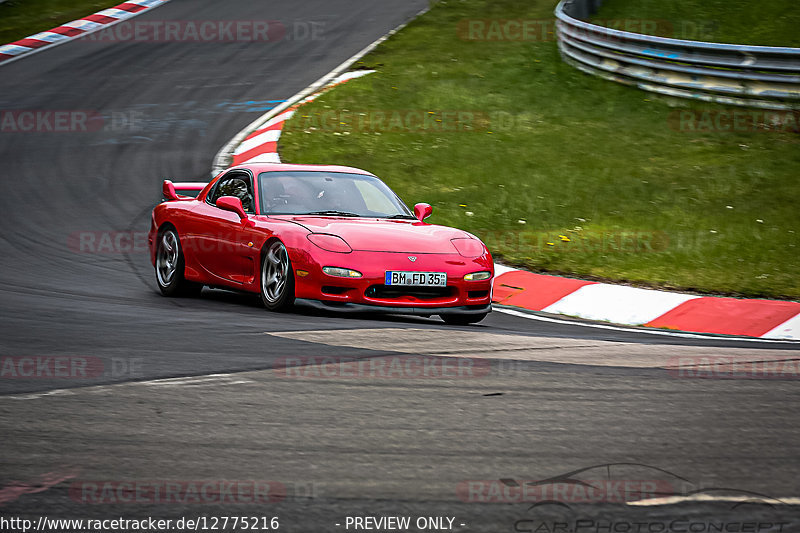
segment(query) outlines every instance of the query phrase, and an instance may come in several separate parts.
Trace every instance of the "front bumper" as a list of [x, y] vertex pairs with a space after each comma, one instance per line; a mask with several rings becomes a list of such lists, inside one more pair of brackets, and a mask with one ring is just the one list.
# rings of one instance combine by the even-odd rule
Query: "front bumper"
[[[422, 315], [445, 314], [458, 314], [466, 312], [485, 313], [491, 310], [491, 293], [492, 279], [476, 281], [467, 281], [463, 279], [466, 274], [479, 271], [493, 272], [493, 261], [488, 252], [477, 258], [468, 258], [455, 254], [416, 254], [411, 262], [407, 253], [354, 251], [348, 254], [340, 254], [315, 250], [315, 254], [303, 254], [292, 258], [296, 283], [295, 292], [297, 300], [308, 300], [321, 302], [325, 309], [376, 311]], [[384, 285], [385, 271], [447, 272], [447, 288], [407, 288]], [[345, 278], [328, 275], [321, 270], [325, 266], [344, 268], [360, 271], [363, 275], [359, 278]]]
[[341, 302], [336, 302], [307, 299], [296, 299], [295, 304], [299, 306], [308, 307], [320, 310], [351, 313], [371, 313], [378, 312], [386, 314], [396, 314], [424, 316], [435, 315], [452, 314], [477, 315], [487, 313], [492, 311], [491, 304], [472, 306], [440, 307], [392, 307], [384, 305], [375, 305]]

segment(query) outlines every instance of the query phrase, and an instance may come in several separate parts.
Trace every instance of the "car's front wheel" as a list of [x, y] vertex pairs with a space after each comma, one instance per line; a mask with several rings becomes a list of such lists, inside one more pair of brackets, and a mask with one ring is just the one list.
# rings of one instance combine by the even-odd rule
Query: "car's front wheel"
[[294, 276], [287, 249], [281, 241], [273, 241], [266, 249], [262, 259], [260, 291], [262, 301], [267, 309], [274, 311], [285, 311], [291, 307], [295, 299], [294, 286]]
[[189, 296], [198, 294], [203, 286], [189, 281], [184, 278], [185, 261], [178, 235], [174, 228], [168, 227], [159, 234], [156, 255], [156, 261], [155, 265], [157, 284], [162, 294], [166, 296]]
[[482, 313], [478, 314], [446, 314], [440, 315], [444, 322], [449, 325], [467, 325], [477, 323], [481, 321], [486, 317], [488, 313]]

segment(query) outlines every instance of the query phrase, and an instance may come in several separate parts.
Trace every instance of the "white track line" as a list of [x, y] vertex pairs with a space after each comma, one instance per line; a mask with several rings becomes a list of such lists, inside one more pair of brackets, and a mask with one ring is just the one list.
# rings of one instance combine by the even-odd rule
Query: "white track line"
[[162, 378], [144, 381], [137, 381], [114, 383], [65, 389], [55, 389], [47, 391], [20, 394], [0, 395], [0, 401], [5, 399], [14, 400], [31, 400], [51, 396], [64, 395], [68, 396], [80, 393], [101, 393], [112, 390], [117, 387], [194, 387], [212, 385], [220, 385], [220, 386], [255, 383], [254, 381], [240, 377], [240, 375], [249, 371], [230, 373], [218, 373], [205, 375], [170, 378]]
[[654, 498], [627, 502], [625, 503], [630, 506], [661, 506], [692, 502], [729, 502], [733, 503], [738, 502], [753, 502], [760, 499], [764, 504], [775, 505], [800, 505], [800, 498], [796, 497], [784, 497], [780, 498], [736, 495], [723, 495], [717, 496], [706, 494], [697, 494], [689, 496], [674, 496]]
[[234, 152], [234, 155], [238, 155], [270, 142], [276, 142], [279, 138], [281, 134], [281, 130], [269, 130], [243, 142], [238, 146]]

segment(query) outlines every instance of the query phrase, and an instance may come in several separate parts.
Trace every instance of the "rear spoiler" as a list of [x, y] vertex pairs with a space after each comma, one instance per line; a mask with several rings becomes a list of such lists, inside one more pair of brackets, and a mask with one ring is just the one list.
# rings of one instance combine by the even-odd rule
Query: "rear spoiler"
[[163, 200], [167, 201], [184, 200], [196, 197], [208, 183], [196, 182], [184, 182], [174, 183], [170, 180], [164, 180], [162, 186]]

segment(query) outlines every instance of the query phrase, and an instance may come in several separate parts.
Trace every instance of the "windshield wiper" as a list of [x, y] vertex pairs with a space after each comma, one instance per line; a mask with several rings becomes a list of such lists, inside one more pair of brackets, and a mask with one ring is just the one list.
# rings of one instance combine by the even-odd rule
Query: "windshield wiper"
[[314, 215], [333, 216], [356, 217], [362, 216], [356, 213], [343, 211], [331, 210], [324, 210], [322, 211], [316, 211], [303, 214], [308, 215]]
[[395, 215], [383, 217], [381, 218], [390, 219], [402, 219], [417, 220], [415, 219], [417, 218], [412, 215], [402, 214], [397, 214]]

